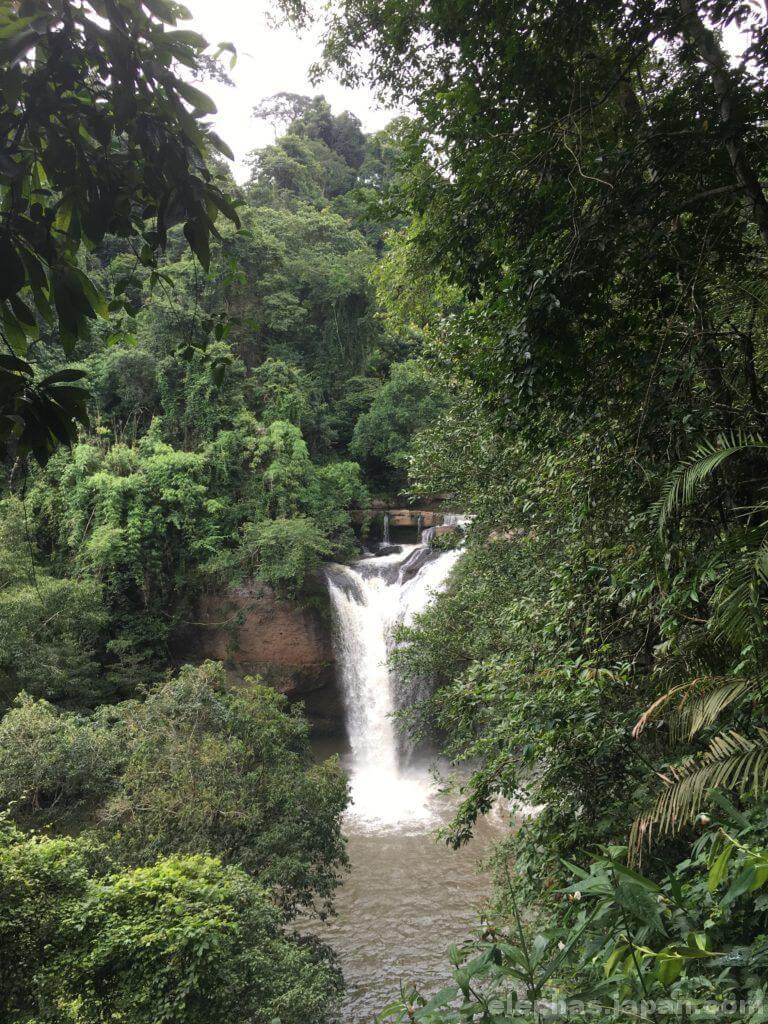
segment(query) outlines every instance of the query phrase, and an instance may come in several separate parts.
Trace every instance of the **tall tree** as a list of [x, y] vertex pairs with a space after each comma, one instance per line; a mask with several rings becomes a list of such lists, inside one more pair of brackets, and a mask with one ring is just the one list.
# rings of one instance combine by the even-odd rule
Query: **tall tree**
[[[426, 263], [480, 301], [460, 321], [458, 334], [475, 333], [476, 344], [455, 350], [465, 370], [500, 408], [528, 393], [570, 404], [631, 385], [653, 405], [659, 394], [656, 386], [668, 362], [692, 364], [720, 427], [765, 418], [760, 359], [754, 355], [754, 322], [765, 304], [743, 288], [744, 275], [764, 269], [768, 204], [761, 178], [767, 155], [766, 21], [758, 7], [736, 0], [694, 0], [613, 4], [597, 0], [576, 4], [513, 2], [454, 4], [389, 3], [348, 0], [333, 7], [326, 42], [326, 62], [348, 85], [365, 76], [393, 100], [407, 102], [417, 113], [410, 141], [414, 170], [405, 197], [416, 220], [411, 239]], [[731, 60], [720, 33], [738, 28], [748, 45], [742, 57]]]

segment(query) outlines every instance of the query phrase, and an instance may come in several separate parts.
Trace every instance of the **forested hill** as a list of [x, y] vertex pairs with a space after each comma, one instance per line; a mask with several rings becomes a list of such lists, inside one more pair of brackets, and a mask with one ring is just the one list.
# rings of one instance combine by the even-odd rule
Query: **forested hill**
[[[177, 227], [157, 268], [145, 266], [132, 241], [109, 237], [86, 259], [94, 280], [119, 309], [108, 321], [96, 321], [68, 360], [83, 369], [91, 392], [90, 425], [73, 445], [22, 480], [18, 471], [2, 514], [3, 619], [8, 624], [0, 641], [0, 678], [5, 705], [20, 690], [79, 707], [128, 693], [158, 677], [169, 663], [169, 644], [177, 626], [193, 620], [200, 591], [257, 577], [287, 595], [298, 595], [322, 559], [346, 559], [358, 551], [348, 512], [369, 502], [369, 494], [393, 496], [406, 484], [406, 453], [413, 431], [433, 420], [443, 401], [438, 387], [415, 361], [412, 331], [390, 332], [377, 314], [372, 276], [389, 222], [380, 210], [388, 182], [397, 174], [397, 127], [366, 137], [354, 116], [332, 113], [323, 97], [278, 96], [257, 111], [277, 120], [281, 133], [275, 144], [253, 154], [251, 178], [241, 190], [229, 178], [226, 188], [239, 208], [240, 228], [230, 224], [212, 247], [210, 270], [206, 275]], [[64, 355], [53, 337], [32, 344], [28, 356], [49, 370], [59, 369]]]

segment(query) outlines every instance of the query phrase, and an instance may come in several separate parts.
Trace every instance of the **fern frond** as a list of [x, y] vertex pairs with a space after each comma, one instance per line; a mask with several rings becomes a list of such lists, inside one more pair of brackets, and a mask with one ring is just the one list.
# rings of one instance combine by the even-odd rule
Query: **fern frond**
[[743, 793], [748, 790], [763, 792], [768, 788], [768, 730], [758, 728], [756, 738], [747, 738], [733, 730], [714, 736], [704, 754], [690, 756], [677, 765], [669, 768], [664, 778], [666, 787], [650, 810], [634, 822], [630, 837], [630, 848], [636, 860], [643, 845], [651, 842], [654, 831], [661, 834], [670, 834], [691, 823], [700, 811], [707, 792], [716, 787]]
[[659, 515], [659, 527], [662, 532], [674, 514], [682, 508], [691, 503], [696, 492], [723, 462], [732, 456], [748, 449], [768, 450], [768, 442], [758, 435], [735, 431], [728, 434], [721, 434], [713, 441], [706, 441], [699, 444], [690, 456], [677, 466], [663, 487], [661, 496], [655, 507]]

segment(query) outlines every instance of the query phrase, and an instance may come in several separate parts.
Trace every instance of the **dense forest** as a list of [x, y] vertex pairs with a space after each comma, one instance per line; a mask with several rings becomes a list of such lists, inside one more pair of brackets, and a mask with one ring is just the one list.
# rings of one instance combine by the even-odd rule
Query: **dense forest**
[[[424, 699], [400, 713], [400, 729], [429, 740], [464, 773], [454, 817], [440, 838], [456, 848], [471, 841], [480, 818], [506, 800], [510, 823], [493, 854], [494, 895], [474, 937], [450, 949], [450, 985], [424, 993], [397, 979], [380, 1019], [425, 1024], [559, 1020], [763, 1019], [768, 957], [768, 695], [763, 677], [768, 653], [768, 22], [759, 5], [733, 0], [530, 2], [330, 0], [320, 70], [349, 85], [365, 82], [403, 115], [377, 134], [317, 96], [254, 97], [254, 116], [276, 125], [276, 143], [252, 153], [249, 180], [236, 184], [203, 81], [227, 77], [233, 46], [208, 47], [173, 0], [0, 0], [0, 437], [4, 463], [0, 520], [0, 1017], [9, 1024], [320, 1024], [337, 1018], [343, 981], [332, 950], [302, 926], [330, 914], [347, 865], [343, 820], [349, 783], [337, 759], [316, 760], [301, 707], [258, 681], [233, 687], [222, 664], [191, 658], [187, 645], [202, 595], [255, 579], [289, 602], [311, 602], [320, 565], [360, 556], [359, 513], [373, 502], [445, 501], [468, 517], [463, 552], [443, 593], [399, 635], [393, 661], [401, 677], [432, 681]], [[312, 13], [288, 2], [283, 13], [299, 29]]]

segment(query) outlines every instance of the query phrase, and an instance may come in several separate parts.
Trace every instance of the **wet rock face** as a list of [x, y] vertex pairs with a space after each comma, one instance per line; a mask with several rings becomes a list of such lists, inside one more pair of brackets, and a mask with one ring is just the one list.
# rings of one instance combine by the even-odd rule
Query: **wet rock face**
[[255, 675], [293, 700], [302, 699], [315, 733], [330, 735], [344, 732], [343, 709], [336, 687], [335, 666], [331, 635], [331, 620], [324, 593], [320, 592], [305, 604], [279, 599], [270, 588], [257, 584], [252, 586], [233, 588], [225, 593], [205, 595], [200, 604], [197, 643], [199, 657], [222, 661], [233, 680], [241, 681]]

